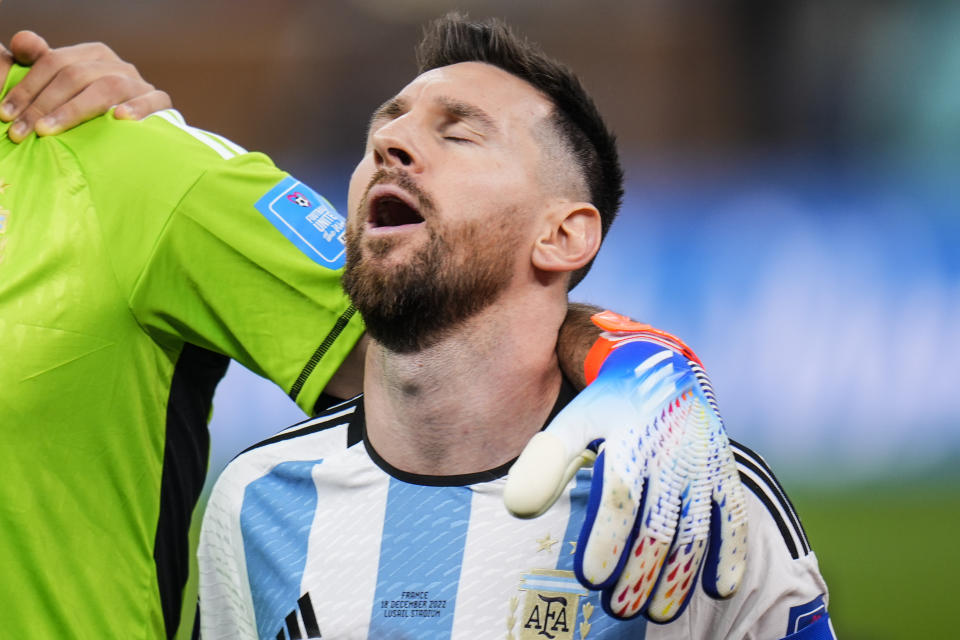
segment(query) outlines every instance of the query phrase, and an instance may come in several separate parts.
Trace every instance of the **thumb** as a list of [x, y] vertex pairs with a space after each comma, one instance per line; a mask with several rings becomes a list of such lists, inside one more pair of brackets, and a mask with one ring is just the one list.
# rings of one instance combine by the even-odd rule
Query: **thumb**
[[26, 30], [21, 31], [14, 35], [10, 42], [10, 48], [15, 59], [18, 63], [29, 66], [36, 62], [40, 58], [51, 50], [45, 39], [34, 32]]
[[514, 516], [522, 518], [533, 518], [542, 514], [553, 505], [569, 481], [581, 467], [592, 464], [597, 455], [592, 451], [585, 448], [572, 457], [568, 456], [563, 442], [556, 435], [541, 431], [532, 438], [510, 470], [504, 490], [504, 501], [507, 508]]
[[605, 436], [591, 418], [597, 413], [590, 410], [603, 390], [595, 383], [584, 390], [560, 412], [545, 430], [538, 433], [530, 440], [510, 470], [504, 490], [504, 501], [507, 508], [513, 515], [523, 518], [532, 518], [541, 515], [555, 502], [578, 469], [592, 464], [597, 454], [588, 448], [591, 443]]

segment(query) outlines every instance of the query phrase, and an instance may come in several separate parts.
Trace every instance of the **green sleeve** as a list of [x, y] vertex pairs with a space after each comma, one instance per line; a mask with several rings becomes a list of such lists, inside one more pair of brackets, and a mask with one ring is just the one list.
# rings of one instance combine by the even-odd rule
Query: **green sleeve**
[[78, 155], [106, 237], [113, 239], [113, 260], [116, 276], [138, 322], [157, 342], [175, 351], [186, 341], [227, 355], [282, 387], [309, 414], [318, 396], [363, 332], [362, 322], [340, 287], [341, 270], [319, 265], [290, 241], [255, 205], [262, 197], [288, 177], [263, 154], [248, 153], [223, 138], [186, 126], [175, 112], [166, 111], [137, 124], [105, 117], [61, 136], [66, 145], [84, 149]]

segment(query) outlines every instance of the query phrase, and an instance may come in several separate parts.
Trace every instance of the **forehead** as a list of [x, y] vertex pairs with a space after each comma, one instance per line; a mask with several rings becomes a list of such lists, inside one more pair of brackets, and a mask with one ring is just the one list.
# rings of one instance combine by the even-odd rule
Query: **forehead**
[[503, 122], [516, 121], [527, 124], [538, 121], [551, 113], [552, 105], [547, 97], [525, 81], [495, 66], [479, 62], [465, 62], [429, 70], [420, 75], [400, 91], [394, 99], [411, 108], [419, 102], [435, 103], [439, 104], [452, 101], [466, 103], [480, 108], [496, 120]]

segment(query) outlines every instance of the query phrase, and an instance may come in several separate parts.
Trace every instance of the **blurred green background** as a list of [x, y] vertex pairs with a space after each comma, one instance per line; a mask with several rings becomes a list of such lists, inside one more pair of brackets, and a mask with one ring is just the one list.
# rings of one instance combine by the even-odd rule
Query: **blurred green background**
[[[731, 436], [764, 454], [792, 495], [831, 589], [830, 612], [840, 638], [870, 640], [954, 637], [952, 587], [960, 562], [954, 542], [960, 518], [960, 412], [955, 365], [960, 359], [960, 132], [960, 4], [948, 1], [863, 0], [781, 3], [752, 0], [695, 2], [580, 0], [468, 0], [454, 4], [437, 0], [210, 0], [195, 4], [182, 0], [4, 0], [0, 8], [3, 40], [22, 28], [34, 28], [56, 45], [103, 39], [169, 94], [190, 123], [225, 134], [249, 149], [263, 150], [343, 209], [347, 177], [359, 155], [368, 113], [413, 77], [412, 49], [421, 23], [456, 5], [476, 17], [503, 16], [578, 71], [619, 136], [628, 180], [624, 209], [591, 273], [572, 297], [616, 309], [680, 335], [698, 351], [713, 379]], [[215, 400], [210, 481], [235, 452], [303, 417], [282, 393], [233, 365]]]
[[848, 640], [885, 640], [919, 638], [947, 638], [955, 636], [955, 591], [951, 588], [960, 560], [960, 551], [954, 543], [960, 522], [960, 484], [954, 475], [941, 481], [933, 477], [900, 481], [896, 479], [841, 489], [802, 489], [791, 492], [830, 589], [830, 611], [838, 637]]

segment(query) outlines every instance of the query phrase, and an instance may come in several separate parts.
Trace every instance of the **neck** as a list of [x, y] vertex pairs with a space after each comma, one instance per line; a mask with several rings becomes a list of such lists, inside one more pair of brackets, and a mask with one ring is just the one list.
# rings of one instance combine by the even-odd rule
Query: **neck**
[[426, 349], [412, 354], [396, 354], [373, 340], [367, 353], [364, 387], [367, 437], [383, 459], [400, 470], [425, 475], [457, 475], [489, 470], [506, 463], [518, 455], [532, 435], [541, 429], [554, 403], [562, 380], [555, 351], [557, 334], [565, 312], [565, 304], [546, 306], [502, 299], [456, 328], [453, 335]]

